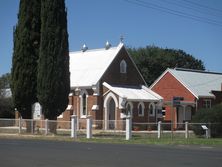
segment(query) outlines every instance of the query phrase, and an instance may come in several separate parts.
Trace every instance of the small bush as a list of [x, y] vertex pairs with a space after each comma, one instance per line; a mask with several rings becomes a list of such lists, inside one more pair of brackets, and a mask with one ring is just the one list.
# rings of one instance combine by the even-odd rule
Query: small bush
[[[222, 103], [217, 105], [216, 105], [210, 109], [202, 109], [198, 111], [197, 111], [192, 120], [192, 122], [197, 123], [207, 123], [208, 127], [211, 131], [211, 136], [214, 137], [222, 137]], [[198, 135], [202, 135], [203, 133], [203, 131], [200, 125], [199, 126], [195, 126], [193, 127], [194, 133]]]

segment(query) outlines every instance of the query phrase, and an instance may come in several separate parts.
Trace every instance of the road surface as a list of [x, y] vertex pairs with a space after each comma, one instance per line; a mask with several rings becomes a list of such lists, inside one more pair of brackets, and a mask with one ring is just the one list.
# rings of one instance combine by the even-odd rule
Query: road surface
[[72, 142], [50, 141], [29, 140], [7, 139], [0, 139], [0, 167], [187, 167], [222, 167], [222, 149], [220, 148], [195, 146], [170, 146], [142, 145], [112, 144], [106, 144], [84, 143]]

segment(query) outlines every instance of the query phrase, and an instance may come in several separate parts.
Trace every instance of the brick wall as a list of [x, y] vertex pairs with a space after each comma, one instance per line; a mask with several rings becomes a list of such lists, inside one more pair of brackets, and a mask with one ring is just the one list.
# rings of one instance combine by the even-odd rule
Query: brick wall
[[[196, 99], [196, 97], [184, 86], [171, 74], [168, 72], [153, 86], [152, 90], [157, 93], [163, 97], [165, 102], [168, 101], [172, 101], [172, 98], [175, 96], [179, 96], [184, 97], [184, 101], [188, 101], [193, 102], [195, 103]], [[171, 112], [171, 106], [165, 106], [166, 108], [166, 114], [164, 120], [166, 121], [170, 121], [172, 117], [175, 121], [176, 119], [176, 111], [175, 107]], [[171, 114], [172, 111], [172, 116]]]
[[180, 96], [184, 97], [184, 101], [191, 101], [195, 102], [195, 96], [185, 87], [171, 74], [168, 72], [157, 82], [152, 89], [154, 91], [163, 97], [165, 101], [169, 101], [172, 100], [173, 96]]
[[[101, 83], [106, 82], [109, 84], [127, 85], [145, 85], [145, 84], [142, 78], [131, 60], [128, 55], [125, 49], [126, 48], [123, 48], [116, 57], [101, 79]], [[127, 73], [125, 74], [120, 73], [120, 63], [123, 59], [126, 61], [127, 65]]]

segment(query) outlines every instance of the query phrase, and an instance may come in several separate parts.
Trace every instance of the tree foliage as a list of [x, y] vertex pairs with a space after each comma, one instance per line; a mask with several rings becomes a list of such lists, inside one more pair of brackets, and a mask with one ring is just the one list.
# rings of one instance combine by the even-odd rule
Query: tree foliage
[[38, 68], [38, 79], [37, 77], [38, 85], [37, 87], [38, 91], [38, 100], [42, 106], [44, 117], [50, 119], [54, 119], [58, 116], [66, 109], [68, 102], [68, 95], [70, 91], [69, 60], [68, 42], [67, 23], [67, 15], [64, 0], [42, 0], [41, 20], [41, 31], [40, 54]]
[[150, 85], [168, 68], [173, 68], [177, 67], [184, 68], [192, 69], [205, 70], [204, 64], [201, 60], [195, 59], [192, 55], [188, 54], [181, 50], [169, 49], [165, 49], [154, 46], [148, 46], [144, 48], [128, 48], [128, 51], [134, 60], [137, 66], [144, 78], [148, 85]]
[[3, 75], [0, 78], [0, 118], [13, 118], [14, 116], [14, 108], [12, 102], [12, 98], [7, 95], [8, 94], [6, 90], [7, 89], [9, 89], [10, 83], [10, 74], [8, 73]]
[[36, 95], [37, 79], [37, 64], [39, 53], [40, 29], [41, 22], [40, 17], [41, 5], [40, 0], [20, 0], [18, 19], [18, 22], [14, 30], [14, 45], [12, 65], [11, 74], [11, 87], [14, 106], [16, 107], [21, 114], [23, 118], [30, 119], [32, 114], [31, 113], [31, 105], [38, 100]]
[[4, 97], [5, 93], [4, 89], [11, 87], [10, 86], [10, 74], [8, 73], [5, 74], [0, 77], [0, 97]]
[[[198, 111], [196, 113], [193, 117], [192, 120], [192, 122], [197, 123], [211, 123], [209, 128], [211, 129], [211, 135], [214, 137], [222, 137], [222, 103], [219, 104], [214, 106], [210, 109], [201, 109]], [[194, 132], [199, 135], [203, 133], [203, 132], [200, 126], [194, 129]]]

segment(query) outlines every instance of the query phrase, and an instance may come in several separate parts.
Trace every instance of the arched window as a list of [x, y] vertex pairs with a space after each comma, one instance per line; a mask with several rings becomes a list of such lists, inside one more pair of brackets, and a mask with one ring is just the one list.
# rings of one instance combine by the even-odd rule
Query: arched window
[[144, 116], [144, 105], [141, 101], [138, 105], [138, 116]]
[[132, 103], [127, 103], [126, 108], [126, 115], [131, 115], [132, 117], [132, 113], [133, 107]]
[[154, 103], [150, 103], [149, 108], [149, 115], [151, 116], [155, 116], [155, 104]]
[[80, 116], [82, 117], [86, 117], [87, 115], [87, 99], [88, 95], [86, 91], [84, 89], [81, 93], [80, 98], [81, 99], [80, 104], [81, 108], [80, 106]]
[[120, 73], [127, 73], [127, 65], [125, 60], [122, 60], [120, 63]]

